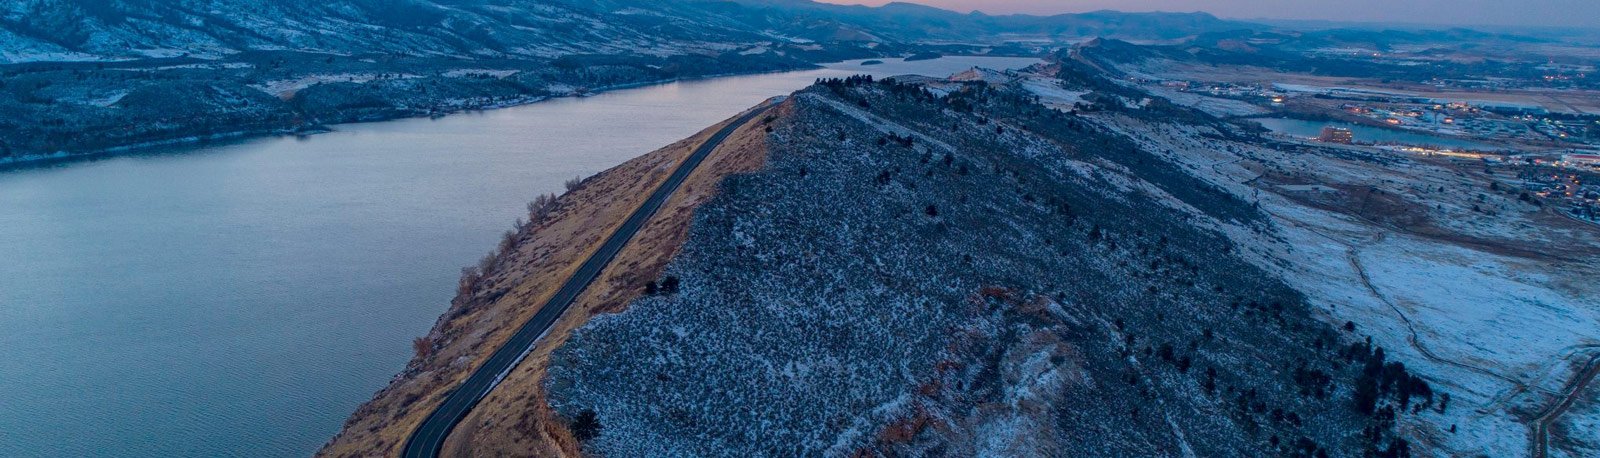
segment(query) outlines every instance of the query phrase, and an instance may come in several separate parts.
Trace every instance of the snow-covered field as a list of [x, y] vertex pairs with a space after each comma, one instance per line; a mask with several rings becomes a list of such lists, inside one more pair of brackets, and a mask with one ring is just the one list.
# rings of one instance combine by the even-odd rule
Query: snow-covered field
[[[1273, 234], [1259, 234], [1241, 227], [1227, 231], [1248, 246], [1257, 265], [1277, 272], [1319, 306], [1328, 321], [1340, 326], [1347, 321], [1453, 397], [1444, 414], [1428, 414], [1406, 426], [1440, 455], [1522, 456], [1529, 453], [1530, 420], [1554, 403], [1588, 358], [1600, 349], [1600, 287], [1591, 280], [1600, 276], [1593, 254], [1600, 246], [1596, 231], [1551, 223], [1537, 208], [1490, 190], [1488, 177], [1473, 176], [1443, 164], [1423, 162], [1399, 152], [1357, 148], [1326, 149], [1317, 154], [1292, 153], [1271, 148], [1204, 138], [1191, 127], [1149, 124], [1109, 115], [1103, 119], [1158, 150], [1171, 151], [1167, 157], [1234, 192], [1258, 200], [1277, 226]], [[1337, 207], [1340, 200], [1364, 189], [1375, 189], [1406, 203], [1406, 210], [1424, 215], [1423, 223], [1385, 224], [1381, 217]], [[1592, 404], [1580, 404], [1568, 412], [1573, 426], [1592, 423], [1599, 414]], [[1565, 432], [1589, 443], [1600, 443], [1600, 430], [1570, 427]], [[1315, 188], [1322, 192], [1285, 191]]]
[[1592, 387], [1587, 392], [1586, 397], [1581, 399], [1563, 418], [1553, 429], [1555, 434], [1566, 436], [1574, 432], [1588, 432], [1587, 437], [1569, 438], [1570, 444], [1569, 449], [1557, 448], [1552, 451], [1551, 456], [1561, 458], [1575, 458], [1600, 456], [1600, 438], [1594, 437], [1593, 431], [1600, 431], [1600, 391]]
[[1198, 109], [1214, 116], [1223, 117], [1260, 115], [1270, 113], [1268, 109], [1244, 101], [1217, 97], [1212, 97], [1194, 93], [1174, 90], [1156, 85], [1147, 85], [1142, 88], [1155, 95], [1166, 98], [1174, 103]]
[[[1521, 311], [1503, 295], [1489, 294], [1464, 302], [1461, 295], [1448, 292], [1474, 288], [1493, 273], [1474, 269], [1469, 276], [1460, 262], [1493, 255], [1462, 250], [1460, 259], [1422, 258], [1409, 250], [1451, 250], [1429, 242], [1393, 235], [1377, 238], [1384, 233], [1335, 214], [1280, 201], [1270, 207], [1284, 238], [1273, 257], [1260, 259], [1265, 264], [1280, 263], [1279, 272], [1323, 309], [1330, 322], [1356, 322], [1358, 329], [1452, 395], [1451, 407], [1431, 425], [1413, 425], [1418, 434], [1439, 442], [1432, 444], [1456, 451], [1484, 450], [1502, 452], [1494, 456], [1514, 455], [1527, 449], [1527, 430], [1502, 401], [1516, 392], [1518, 386], [1502, 374], [1514, 372], [1509, 361], [1460, 358], [1485, 348], [1512, 345], [1538, 328], [1523, 325], [1502, 327], [1493, 336], [1470, 332], [1494, 326], [1499, 319]], [[1483, 368], [1478, 370], [1430, 359], [1421, 349], [1425, 348], [1445, 360]], [[1365, 287], [1363, 271], [1379, 294]], [[1412, 343], [1411, 328], [1417, 329], [1417, 344]], [[1455, 434], [1445, 433], [1452, 425], [1458, 429]]]
[[1064, 111], [1071, 110], [1074, 105], [1083, 101], [1081, 97], [1089, 91], [1070, 90], [1063, 87], [1054, 78], [1028, 77], [1022, 80], [1023, 87], [1039, 97], [1041, 105]]
[[342, 73], [338, 74], [326, 74], [308, 75], [292, 79], [274, 80], [251, 86], [273, 96], [286, 97], [291, 96], [298, 91], [319, 84], [344, 82], [355, 83], [363, 83], [379, 79], [401, 79], [418, 78], [420, 75], [405, 74], [349, 73]]
[[53, 44], [22, 36], [0, 27], [0, 63], [44, 62], [49, 61], [61, 62], [82, 61], [94, 61], [102, 58], [89, 54], [69, 51]]
[[460, 77], [479, 77], [484, 76], [496, 78], [506, 78], [519, 72], [516, 70], [487, 69], [453, 69], [443, 73], [443, 76], [455, 78]]

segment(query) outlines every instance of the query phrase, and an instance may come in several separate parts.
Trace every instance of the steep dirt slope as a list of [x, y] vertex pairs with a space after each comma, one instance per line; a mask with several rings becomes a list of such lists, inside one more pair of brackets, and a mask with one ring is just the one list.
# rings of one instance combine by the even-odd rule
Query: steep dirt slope
[[[380, 456], [396, 454], [409, 433], [454, 386], [527, 320], [578, 264], [657, 187], [690, 152], [724, 124], [719, 124], [683, 141], [635, 159], [586, 180], [569, 193], [534, 211], [531, 222], [512, 232], [477, 271], [464, 276], [459, 295], [429, 335], [417, 341], [418, 354], [402, 373], [348, 420], [345, 427], [319, 454], [325, 456]], [[758, 165], [760, 144], [751, 140], [748, 131], [763, 128], [752, 122], [710, 156], [675, 195], [590, 289], [586, 298], [566, 313], [573, 321], [560, 323], [545, 342], [560, 342], [567, 331], [591, 315], [628, 299], [658, 272], [677, 247], [683, 219], [714, 190], [719, 176]], [[562, 449], [559, 427], [541, 434], [546, 452]], [[540, 369], [538, 353], [520, 365], [519, 371]], [[488, 411], [502, 401], [493, 395], [480, 407]], [[471, 432], [474, 420], [469, 417], [462, 428]]]

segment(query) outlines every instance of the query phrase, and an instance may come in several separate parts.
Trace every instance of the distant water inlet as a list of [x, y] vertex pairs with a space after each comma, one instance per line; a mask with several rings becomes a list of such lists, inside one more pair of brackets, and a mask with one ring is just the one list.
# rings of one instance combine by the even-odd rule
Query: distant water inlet
[[881, 77], [903, 74], [947, 75], [972, 67], [1017, 68], [1037, 63], [1035, 59], [950, 57], [913, 63], [887, 58], [882, 64], [840, 63], [826, 69], [673, 83], [442, 118], [338, 126], [333, 133], [300, 138], [272, 138], [0, 172], [0, 420], [0, 456], [304, 456], [316, 450], [355, 408], [388, 382], [410, 357], [410, 339], [425, 334], [450, 299], [459, 271], [491, 248], [536, 194], [560, 191], [564, 179], [587, 176], [690, 135], [766, 99], [802, 88], [816, 79], [866, 73]]
[[1323, 135], [1325, 128], [1347, 129], [1354, 142], [1363, 143], [1398, 144], [1412, 146], [1482, 150], [1498, 150], [1503, 148], [1495, 145], [1463, 139], [1392, 129], [1368, 126], [1342, 122], [1332, 122], [1310, 121], [1287, 118], [1260, 118], [1251, 120], [1276, 133], [1303, 138], [1316, 138]]

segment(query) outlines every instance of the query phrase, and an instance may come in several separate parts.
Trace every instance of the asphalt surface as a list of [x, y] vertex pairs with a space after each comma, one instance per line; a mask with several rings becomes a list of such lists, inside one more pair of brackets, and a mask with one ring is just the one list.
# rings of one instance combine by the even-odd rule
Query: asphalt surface
[[1531, 454], [1532, 458], [1545, 458], [1549, 456], [1549, 431], [1551, 426], [1576, 402], [1581, 398], [1587, 388], [1600, 372], [1600, 354], [1590, 358], [1586, 366], [1568, 387], [1565, 395], [1534, 421], [1532, 450]]
[[449, 433], [533, 348], [538, 341], [644, 225], [701, 162], [736, 130], [773, 107], [771, 101], [742, 116], [716, 133], [694, 151], [654, 192], [581, 266], [561, 287], [504, 345], [499, 348], [440, 404], [408, 438], [401, 456], [408, 458], [433, 458], [438, 456]]

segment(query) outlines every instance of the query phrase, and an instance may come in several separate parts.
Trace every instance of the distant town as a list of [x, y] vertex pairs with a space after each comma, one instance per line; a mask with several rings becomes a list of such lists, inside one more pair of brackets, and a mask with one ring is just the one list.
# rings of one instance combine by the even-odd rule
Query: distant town
[[1301, 121], [1309, 125], [1321, 124], [1312, 134], [1270, 128], [1279, 136], [1294, 140], [1378, 148], [1457, 162], [1480, 163], [1503, 180], [1504, 186], [1519, 193], [1520, 199], [1540, 205], [1558, 205], [1562, 213], [1584, 221], [1600, 223], [1600, 106], [1595, 105], [1592, 93], [1571, 87], [1570, 81], [1583, 79], [1595, 71], [1591, 66], [1552, 64], [1539, 67], [1543, 75], [1527, 80], [1504, 78], [1472, 80], [1431, 79], [1424, 85], [1381, 87], [1348, 84], [1319, 85], [1306, 82], [1170, 80], [1131, 77], [1136, 84], [1182, 94], [1244, 102], [1261, 109], [1233, 113], [1245, 119]]

